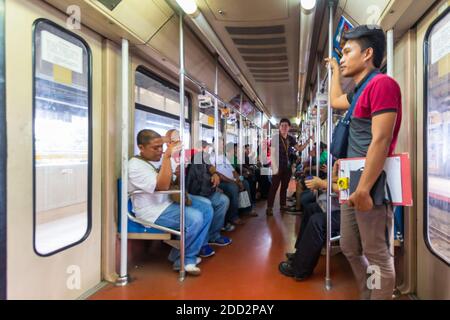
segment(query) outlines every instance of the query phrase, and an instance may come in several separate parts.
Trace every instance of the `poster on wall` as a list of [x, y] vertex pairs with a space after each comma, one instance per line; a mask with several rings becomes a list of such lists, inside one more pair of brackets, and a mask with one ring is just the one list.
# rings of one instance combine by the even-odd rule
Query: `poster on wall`
[[342, 56], [343, 38], [343, 34], [354, 27], [344, 16], [341, 16], [337, 29], [334, 36], [333, 43], [333, 56], [338, 62], [339, 63]]

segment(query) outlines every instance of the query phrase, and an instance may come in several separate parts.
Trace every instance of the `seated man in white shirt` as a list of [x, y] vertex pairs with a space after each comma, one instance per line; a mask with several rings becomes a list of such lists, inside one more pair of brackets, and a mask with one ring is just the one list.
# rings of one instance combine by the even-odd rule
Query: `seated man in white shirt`
[[224, 230], [227, 231], [231, 231], [235, 229], [234, 225], [241, 225], [245, 222], [239, 218], [239, 193], [242, 191], [246, 191], [238, 173], [234, 169], [229, 160], [224, 154], [223, 149], [223, 140], [219, 138], [219, 155], [216, 162], [215, 154], [212, 155], [212, 164], [216, 163], [216, 171], [220, 177], [220, 181], [219, 187], [226, 195], [230, 199], [230, 204], [225, 219], [226, 224]]
[[[180, 225], [180, 205], [172, 201], [168, 195], [154, 193], [169, 190], [173, 176], [172, 172], [171, 161], [172, 154], [179, 150], [179, 143], [167, 143], [167, 149], [163, 155], [163, 138], [153, 130], [146, 130], [139, 131], [137, 142], [140, 151], [140, 155], [129, 160], [129, 192], [140, 190], [146, 193], [134, 196], [133, 207], [137, 217], [158, 225], [178, 230]], [[195, 206], [185, 206], [185, 269], [188, 274], [199, 275], [201, 271], [197, 266], [199, 262], [198, 254], [207, 237], [213, 215], [213, 207], [205, 203], [196, 203]], [[179, 250], [173, 248], [168, 259], [173, 261], [175, 270], [180, 270], [180, 257]]]

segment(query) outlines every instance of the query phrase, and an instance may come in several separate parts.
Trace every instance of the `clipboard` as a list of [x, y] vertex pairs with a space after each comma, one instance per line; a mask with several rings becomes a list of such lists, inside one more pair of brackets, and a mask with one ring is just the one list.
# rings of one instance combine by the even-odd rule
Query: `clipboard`
[[[404, 153], [402, 154], [394, 155], [386, 159], [384, 170], [387, 176], [387, 183], [391, 192], [392, 204], [396, 206], [413, 206], [412, 192], [411, 171], [410, 159], [408, 153]], [[341, 159], [339, 162], [339, 166], [338, 173], [339, 179], [343, 179], [349, 181], [350, 177], [350, 171], [355, 171], [365, 166], [365, 158], [350, 158], [348, 159]], [[341, 189], [339, 193], [339, 201], [341, 204], [346, 202], [350, 196], [349, 188], [345, 189]]]

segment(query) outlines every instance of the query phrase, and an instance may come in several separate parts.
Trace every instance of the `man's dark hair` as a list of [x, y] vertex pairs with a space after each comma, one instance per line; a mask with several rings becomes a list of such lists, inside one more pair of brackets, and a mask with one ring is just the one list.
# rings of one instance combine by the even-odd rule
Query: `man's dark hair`
[[285, 118], [284, 118], [280, 120], [279, 125], [281, 126], [282, 123], [287, 123], [290, 127], [291, 125], [291, 123], [289, 119]]
[[362, 51], [367, 50], [365, 49], [372, 48], [373, 50], [373, 63], [376, 68], [380, 68], [383, 60], [386, 46], [385, 39], [375, 35], [373, 36], [365, 36], [360, 38], [354, 39], [360, 46]]
[[157, 138], [161, 138], [161, 135], [154, 131], [149, 129], [144, 129], [139, 132], [137, 136], [137, 146], [142, 145], [144, 146], [151, 142], [153, 140]]
[[375, 68], [380, 68], [383, 60], [386, 47], [386, 37], [384, 32], [380, 26], [376, 25], [360, 25], [345, 32], [342, 38], [344, 43], [350, 40], [353, 40], [357, 42], [363, 52], [369, 48], [373, 48], [373, 63]]

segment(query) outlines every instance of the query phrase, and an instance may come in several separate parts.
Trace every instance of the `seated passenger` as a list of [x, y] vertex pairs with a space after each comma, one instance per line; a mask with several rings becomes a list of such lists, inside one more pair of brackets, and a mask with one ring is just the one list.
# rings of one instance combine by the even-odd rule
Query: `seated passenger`
[[229, 200], [227, 196], [222, 193], [218, 192], [217, 188], [220, 183], [220, 178], [216, 171], [215, 167], [210, 163], [210, 156], [207, 150], [209, 146], [206, 141], [202, 141], [201, 149], [195, 153], [187, 171], [186, 182], [186, 189], [193, 198], [199, 201], [209, 200], [214, 209], [214, 213], [210, 229], [209, 230], [207, 241], [200, 251], [200, 257], [209, 257], [215, 253], [209, 245], [226, 246], [231, 244], [232, 240], [220, 234], [221, 230], [224, 226], [225, 215], [229, 207]]
[[[311, 276], [320, 256], [321, 250], [326, 242], [327, 219], [325, 211], [321, 209], [326, 207], [326, 194], [322, 194], [319, 198], [319, 202], [325, 202], [322, 206], [315, 202], [307, 205], [304, 209], [304, 214], [295, 246], [296, 250], [295, 254], [287, 254], [289, 260], [279, 263], [279, 270], [283, 275], [294, 278], [299, 281], [304, 280]], [[340, 229], [340, 215], [339, 204], [336, 198], [333, 198], [332, 207], [332, 233], [337, 234]], [[311, 190], [323, 190], [327, 188], [327, 181], [315, 177], [311, 180], [306, 181], [307, 187]], [[337, 179], [337, 164], [334, 167], [334, 179]], [[338, 193], [338, 186], [334, 182], [333, 190]]]
[[242, 216], [246, 215], [250, 217], [255, 217], [258, 215], [252, 210], [257, 203], [253, 201], [254, 197], [252, 197], [252, 190], [250, 185], [250, 181], [251, 177], [249, 175], [250, 173], [243, 167], [242, 174], [240, 169], [240, 165], [238, 162], [237, 144], [231, 142], [227, 144], [226, 153], [227, 159], [229, 159], [236, 173], [238, 174], [239, 178], [248, 194], [250, 202], [250, 206], [242, 208], [239, 208], [239, 212]]
[[230, 205], [225, 218], [225, 231], [231, 231], [235, 229], [234, 225], [240, 225], [244, 223], [239, 217], [239, 192], [246, 190], [243, 184], [240, 180], [239, 174], [235, 171], [229, 160], [225, 156], [223, 152], [223, 142], [219, 140], [219, 149], [218, 156], [214, 155], [210, 158], [215, 160], [211, 162], [215, 163], [217, 159], [216, 169], [221, 181], [218, 187], [226, 194], [230, 201]]
[[[137, 142], [141, 154], [129, 160], [129, 180], [128, 187], [130, 192], [140, 190], [146, 193], [135, 195], [133, 202], [133, 208], [138, 218], [172, 229], [179, 230], [180, 222], [180, 204], [172, 201], [170, 195], [160, 194], [154, 192], [169, 190], [173, 178], [171, 162], [172, 154], [179, 150], [179, 143], [167, 143], [167, 148], [163, 156], [163, 138], [153, 130], [143, 130], [138, 133]], [[185, 206], [185, 269], [188, 274], [198, 275], [202, 272], [197, 266], [198, 261], [197, 256], [207, 237], [213, 215], [212, 205], [192, 199], [192, 206]], [[180, 270], [180, 251], [173, 248], [169, 255], [169, 259], [173, 262], [174, 270]]]

